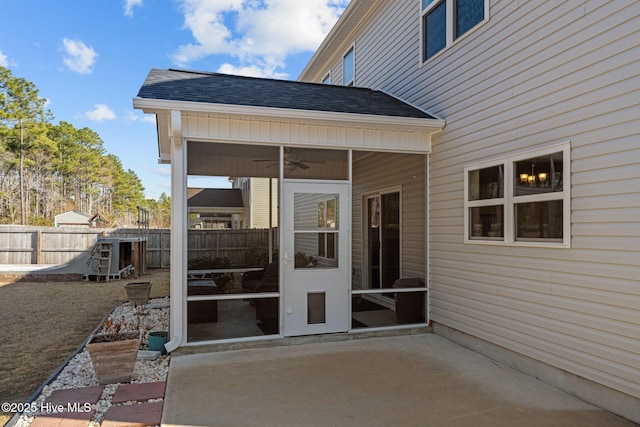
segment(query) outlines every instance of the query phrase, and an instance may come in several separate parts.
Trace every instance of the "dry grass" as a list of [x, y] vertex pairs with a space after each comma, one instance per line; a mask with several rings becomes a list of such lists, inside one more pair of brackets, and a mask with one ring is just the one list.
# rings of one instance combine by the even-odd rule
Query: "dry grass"
[[[53, 282], [45, 283], [19, 282], [8, 284], [0, 284], [0, 402], [25, 402], [60, 365], [77, 349], [108, 313], [117, 305], [127, 300], [124, 284], [131, 281], [153, 281], [150, 297], [169, 296], [169, 270], [149, 270], [147, 274], [137, 279], [127, 279], [105, 282]], [[11, 417], [7, 414], [0, 413], [0, 425], [4, 425]]]

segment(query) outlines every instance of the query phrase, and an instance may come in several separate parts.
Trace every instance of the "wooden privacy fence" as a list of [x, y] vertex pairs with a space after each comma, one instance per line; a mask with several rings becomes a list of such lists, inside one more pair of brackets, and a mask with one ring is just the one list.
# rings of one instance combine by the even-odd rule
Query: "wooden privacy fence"
[[[136, 228], [126, 229], [80, 228], [61, 228], [21, 226], [0, 226], [0, 264], [68, 264], [92, 248], [100, 237], [111, 237], [132, 238], [145, 237], [147, 241], [146, 268], [168, 268], [170, 264], [170, 229], [152, 229], [141, 231]], [[188, 231], [189, 260], [208, 258], [229, 258], [234, 265], [242, 265], [244, 261], [244, 253], [251, 248], [268, 248], [269, 229], [229, 230], [196, 229]], [[276, 230], [272, 230], [276, 237]]]
[[63, 264], [68, 263], [93, 247], [99, 237], [110, 230], [93, 228], [65, 228], [8, 226], [0, 226], [0, 264]]
[[[252, 248], [262, 248], [267, 249], [269, 246], [269, 229], [226, 230], [192, 229], [188, 233], [188, 261], [206, 258], [229, 258], [232, 265], [245, 265], [245, 253]], [[275, 246], [277, 230], [273, 228], [273, 241]]]

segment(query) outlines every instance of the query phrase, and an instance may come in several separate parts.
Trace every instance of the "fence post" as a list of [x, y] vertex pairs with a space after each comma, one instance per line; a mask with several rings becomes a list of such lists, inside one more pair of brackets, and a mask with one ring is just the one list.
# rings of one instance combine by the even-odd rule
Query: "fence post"
[[42, 234], [41, 230], [36, 230], [35, 249], [34, 247], [35, 255], [35, 264], [40, 264], [42, 259]]

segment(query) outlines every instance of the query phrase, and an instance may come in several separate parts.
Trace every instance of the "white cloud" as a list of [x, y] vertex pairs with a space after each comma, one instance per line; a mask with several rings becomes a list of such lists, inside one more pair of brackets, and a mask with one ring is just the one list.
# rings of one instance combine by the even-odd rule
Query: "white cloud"
[[107, 105], [103, 104], [96, 104], [94, 110], [83, 113], [85, 117], [92, 121], [96, 121], [100, 122], [106, 120], [112, 120], [116, 118], [115, 114]]
[[238, 58], [240, 66], [225, 64], [224, 68], [254, 76], [259, 69], [262, 77], [283, 77], [277, 70], [284, 68], [286, 58], [290, 55], [306, 51], [315, 51], [350, 1], [346, 0], [180, 0], [182, 10], [185, 16], [185, 27], [191, 31], [194, 38], [194, 43], [180, 46], [173, 56], [174, 62], [179, 66], [186, 66], [190, 63], [210, 55], [223, 54], [234, 56]]
[[125, 16], [132, 17], [133, 17], [133, 9], [142, 5], [143, 1], [144, 0], [125, 0], [124, 3], [124, 12]]
[[155, 115], [151, 114], [145, 114], [141, 112], [137, 111], [129, 111], [126, 117], [126, 123], [144, 122], [149, 123], [156, 124], [156, 119]]
[[92, 68], [98, 55], [93, 48], [87, 46], [81, 41], [64, 38], [63, 40], [65, 55], [63, 60], [70, 70], [82, 74], [88, 74], [92, 72]]
[[3, 51], [0, 51], [0, 66], [7, 68], [9, 63], [8, 62], [8, 57], [1, 52]]
[[258, 65], [258, 64], [246, 66], [235, 66], [226, 62], [218, 68], [217, 72], [227, 74], [240, 75], [249, 77], [272, 78], [285, 79], [289, 76], [285, 73], [278, 72], [274, 67], [269, 67]]
[[154, 171], [156, 174], [163, 176], [171, 176], [171, 168], [167, 166], [168, 167], [160, 167], [155, 168]]

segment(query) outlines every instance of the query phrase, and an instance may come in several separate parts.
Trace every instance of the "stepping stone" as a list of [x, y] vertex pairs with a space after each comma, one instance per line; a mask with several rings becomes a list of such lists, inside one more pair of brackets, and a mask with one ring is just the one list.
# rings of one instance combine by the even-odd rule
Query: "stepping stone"
[[82, 412], [78, 413], [64, 412], [65, 413], [38, 415], [29, 426], [32, 427], [87, 427], [95, 414], [95, 410], [88, 412]]
[[140, 427], [161, 425], [163, 402], [156, 402], [154, 403], [147, 403], [128, 405], [113, 406], [108, 409], [102, 422], [101, 427]]
[[166, 381], [161, 382], [143, 383], [125, 384], [119, 385], [112, 399], [113, 404], [121, 403], [131, 401], [143, 402], [152, 399], [164, 398], [165, 393]]
[[59, 405], [67, 405], [68, 403], [81, 405], [84, 403], [97, 403], [104, 389], [104, 386], [93, 386], [91, 387], [87, 387], [57, 390], [53, 392], [46, 400], [46, 402], [56, 406]]
[[161, 353], [162, 352], [158, 351], [139, 350], [137, 356], [137, 360], [154, 360], [158, 358], [161, 354]]

